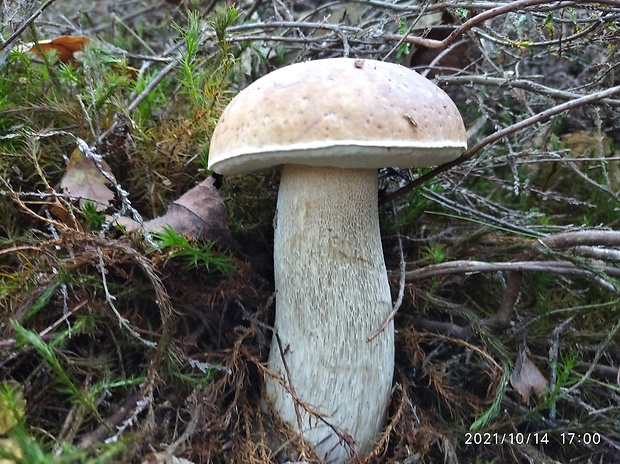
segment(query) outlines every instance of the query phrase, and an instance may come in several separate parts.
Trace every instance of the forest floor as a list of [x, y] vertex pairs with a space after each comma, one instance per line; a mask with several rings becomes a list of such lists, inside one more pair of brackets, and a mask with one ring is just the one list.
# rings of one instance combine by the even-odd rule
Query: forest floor
[[268, 72], [296, 61], [343, 56], [391, 61], [418, 70], [444, 89], [458, 105], [468, 129], [469, 150], [453, 165], [415, 170], [388, 168], [379, 171], [382, 242], [395, 305], [396, 355], [392, 393], [383, 430], [369, 456], [355, 456], [354, 463], [620, 463], [620, 77], [620, 8], [617, 2], [484, 2], [280, 1], [202, 2], [195, 0], [143, 1], [8, 0], [1, 6], [0, 91], [0, 463], [231, 463], [322, 462], [317, 455], [261, 402], [274, 317], [273, 223], [279, 178], [277, 169], [224, 178], [208, 171], [209, 141], [222, 110], [237, 92]]

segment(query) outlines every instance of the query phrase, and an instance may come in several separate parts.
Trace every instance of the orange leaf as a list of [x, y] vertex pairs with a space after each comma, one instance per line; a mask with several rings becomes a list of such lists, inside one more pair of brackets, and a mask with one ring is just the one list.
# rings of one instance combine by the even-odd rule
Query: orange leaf
[[68, 226], [75, 229], [76, 228], [76, 224], [71, 213], [67, 209], [60, 201], [58, 197], [52, 195], [52, 189], [46, 189], [46, 193], [50, 194], [50, 199], [49, 210], [52, 216], [59, 221]]
[[[50, 40], [39, 41], [40, 49], [47, 52], [53, 50], [57, 51], [58, 58], [61, 62], [66, 63], [73, 61], [75, 52], [82, 51], [86, 45], [90, 43], [90, 38], [83, 36], [60, 36]], [[40, 51], [33, 42], [32, 44], [28, 44], [29, 50], [39, 56], [41, 56]]]

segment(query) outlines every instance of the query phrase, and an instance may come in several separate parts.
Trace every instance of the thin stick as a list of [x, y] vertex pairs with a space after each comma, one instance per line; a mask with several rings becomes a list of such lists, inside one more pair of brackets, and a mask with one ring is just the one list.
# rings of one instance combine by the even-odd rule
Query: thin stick
[[[563, 274], [582, 276], [592, 275], [592, 271], [580, 268], [571, 261], [521, 261], [499, 262], [491, 262], [468, 260], [458, 260], [433, 265], [407, 272], [406, 277], [407, 282], [422, 280], [441, 275], [460, 274], [474, 274], [486, 272], [511, 271], [516, 272], [549, 272]], [[620, 277], [620, 269], [609, 266], [599, 266], [593, 265], [592, 269], [611, 276]]]
[[274, 332], [274, 337], [277, 344], [280, 356], [282, 361], [286, 376], [286, 385], [288, 393], [293, 397], [293, 403], [295, 411], [297, 422], [298, 430], [303, 430], [303, 422], [301, 417], [301, 413], [299, 409], [299, 404], [295, 389], [292, 380], [291, 375], [285, 356], [285, 349], [283, 348], [281, 340], [278, 333]]
[[483, 148], [496, 142], [507, 136], [527, 127], [548, 119], [556, 115], [603, 99], [620, 93], [620, 86], [616, 86], [606, 90], [587, 95], [555, 106], [501, 130], [491, 135], [484, 138], [462, 154], [457, 159], [441, 165], [422, 175], [403, 187], [381, 198], [379, 201], [383, 203], [392, 200], [410, 191], [430, 179], [470, 159], [479, 151]]
[[[518, 0], [496, 7], [474, 16], [466, 21], [454, 30], [449, 36], [442, 40], [437, 40], [416, 36], [405, 36], [404, 39], [406, 42], [432, 49], [443, 49], [459, 39], [461, 35], [478, 25], [488, 20], [510, 12], [541, 4], [550, 3], [548, 0]], [[392, 40], [400, 40], [404, 37], [398, 34], [385, 34], [384, 38]], [[608, 0], [600, 3], [611, 5], [617, 5], [618, 1]]]
[[37, 17], [41, 15], [43, 11], [57, 0], [49, 0], [42, 5], [26, 20], [25, 20], [9, 38], [0, 45], [0, 50], [5, 50], [0, 57], [0, 68], [4, 63], [6, 57], [10, 51], [10, 46], [24, 31]]
[[[402, 237], [399, 232], [396, 235], [400, 260], [400, 271], [399, 290], [396, 302], [395, 302], [392, 310], [380, 326], [380, 327], [367, 337], [367, 342], [370, 342], [386, 329], [389, 324], [394, 318], [402, 304], [406, 280], [406, 265], [403, 248]], [[395, 221], [396, 223], [396, 207], [394, 202], [392, 202], [392, 209]]]

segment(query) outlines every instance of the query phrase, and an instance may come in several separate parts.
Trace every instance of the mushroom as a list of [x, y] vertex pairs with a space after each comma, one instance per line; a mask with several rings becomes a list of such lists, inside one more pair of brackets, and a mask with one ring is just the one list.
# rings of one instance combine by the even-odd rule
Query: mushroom
[[266, 397], [280, 417], [303, 436], [328, 463], [342, 463], [356, 453], [367, 453], [381, 430], [391, 390], [394, 361], [394, 334], [392, 322], [370, 342], [367, 337], [378, 329], [392, 311], [391, 295], [383, 256], [378, 215], [378, 168], [393, 166], [408, 168], [436, 165], [453, 160], [466, 149], [466, 134], [461, 115], [447, 94], [414, 71], [399, 65], [371, 60], [336, 58], [293, 64], [265, 75], [240, 92], [224, 110], [212, 136], [208, 167], [227, 176], [283, 165], [276, 212], [274, 244], [274, 273], [276, 296], [276, 315], [268, 368], [277, 375], [266, 378]]

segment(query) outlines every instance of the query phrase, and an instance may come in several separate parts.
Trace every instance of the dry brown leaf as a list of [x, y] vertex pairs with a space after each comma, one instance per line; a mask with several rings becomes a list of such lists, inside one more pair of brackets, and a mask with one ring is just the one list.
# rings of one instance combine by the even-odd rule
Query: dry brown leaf
[[[144, 223], [146, 230], [150, 232], [162, 232], [165, 226], [169, 226], [177, 232], [188, 238], [193, 238], [208, 241], [216, 241], [226, 247], [234, 247], [234, 242], [228, 228], [227, 215], [224, 203], [218, 191], [214, 185], [214, 179], [209, 177], [176, 200], [170, 205], [165, 215], [153, 219]], [[139, 230], [139, 224], [134, 221], [125, 219], [119, 222], [129, 231]]]
[[510, 382], [513, 388], [519, 393], [526, 404], [529, 404], [529, 399], [532, 392], [539, 398], [548, 387], [549, 383], [533, 362], [527, 357], [528, 351], [526, 345], [520, 345], [515, 364], [515, 368], [510, 377]]
[[595, 156], [610, 156], [611, 152], [612, 139], [604, 133], [589, 132], [583, 131], [574, 132], [562, 135], [561, 139], [570, 150], [570, 156], [574, 158], [590, 157]]
[[147, 227], [149, 231], [161, 230], [167, 225], [188, 238], [195, 238], [208, 241], [218, 240], [223, 243], [232, 241], [228, 227], [226, 210], [222, 199], [214, 185], [214, 179], [209, 177], [176, 200], [170, 205], [165, 215], [148, 222]]
[[[612, 151], [613, 141], [607, 134], [596, 132], [579, 131], [562, 135], [561, 138], [564, 144], [569, 150], [570, 159], [581, 158], [600, 158], [614, 156], [619, 154]], [[615, 193], [620, 189], [620, 166], [617, 160], [605, 161], [605, 167], [608, 177], [610, 186]], [[583, 161], [574, 162], [582, 172], [587, 172], [588, 169], [599, 164], [587, 163]]]
[[[74, 198], [79, 199], [81, 205], [86, 201], [90, 201], [94, 203], [97, 210], [102, 211], [108, 208], [114, 197], [112, 190], [107, 186], [110, 182], [99, 170], [93, 160], [83, 154], [79, 148], [76, 148], [71, 155], [65, 174], [61, 181], [61, 188], [65, 190]], [[110, 167], [103, 160], [101, 163], [103, 169], [111, 175]]]
[[[84, 36], [60, 36], [50, 40], [39, 41], [40, 49], [46, 52], [53, 50], [57, 51], [58, 58], [61, 62], [66, 63], [74, 61], [75, 57], [75, 53], [81, 51], [90, 43], [91, 39]], [[41, 52], [35, 43], [26, 44], [27, 49], [36, 55], [41, 56]]]

